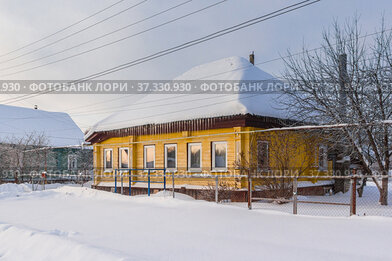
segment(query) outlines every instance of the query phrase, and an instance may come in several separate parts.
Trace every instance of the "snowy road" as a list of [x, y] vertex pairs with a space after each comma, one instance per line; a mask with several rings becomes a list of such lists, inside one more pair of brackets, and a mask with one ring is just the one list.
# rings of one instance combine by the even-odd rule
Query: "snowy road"
[[243, 208], [192, 200], [184, 196], [180, 199], [173, 199], [169, 196], [141, 197], [129, 197], [78, 187], [64, 187], [38, 192], [30, 192], [27, 186], [0, 185], [0, 260], [251, 260], [392, 260], [392, 251], [390, 251], [390, 236], [392, 232], [392, 218], [360, 217], [319, 217], [297, 216], [265, 210], [249, 211]]

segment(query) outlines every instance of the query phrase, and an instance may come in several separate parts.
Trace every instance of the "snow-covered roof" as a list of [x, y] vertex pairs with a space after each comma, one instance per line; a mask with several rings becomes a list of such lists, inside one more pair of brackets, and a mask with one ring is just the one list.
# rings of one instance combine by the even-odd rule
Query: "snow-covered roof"
[[47, 139], [48, 145], [53, 146], [68, 146], [81, 144], [84, 140], [82, 131], [75, 123], [68, 114], [60, 112], [51, 112], [20, 107], [4, 105], [0, 105], [0, 141], [5, 142], [11, 142], [14, 140], [22, 138], [29, 134], [44, 135]]
[[[213, 117], [237, 115], [242, 114], [250, 114], [280, 118], [287, 118], [284, 111], [280, 109], [277, 101], [279, 94], [261, 94], [243, 93], [229, 94], [141, 94], [135, 95], [129, 104], [134, 104], [129, 109], [111, 115], [99, 122], [90, 129], [85, 138], [87, 138], [95, 132], [106, 131], [150, 124], [156, 124], [195, 119]], [[249, 61], [241, 57], [231, 57], [195, 67], [174, 79], [177, 80], [230, 80], [234, 81], [259, 80], [269, 80], [274, 79], [274, 77], [249, 63]]]

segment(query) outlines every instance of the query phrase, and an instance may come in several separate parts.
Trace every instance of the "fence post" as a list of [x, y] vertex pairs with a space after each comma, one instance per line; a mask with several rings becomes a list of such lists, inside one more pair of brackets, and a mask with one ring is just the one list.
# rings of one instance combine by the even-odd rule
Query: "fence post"
[[148, 169], [148, 196], [150, 196], [150, 169]]
[[129, 170], [129, 196], [133, 195], [131, 193], [131, 182], [132, 172], [133, 171]]
[[219, 195], [218, 192], [219, 194], [218, 189], [219, 182], [218, 180], [218, 176], [216, 176], [215, 179], [215, 201], [217, 204], [219, 200], [218, 197]]
[[175, 197], [175, 184], [174, 171], [172, 173], [172, 195], [174, 199]]
[[121, 174], [120, 173], [121, 177], [121, 195], [123, 195], [123, 188], [124, 190], [123, 185], [123, 172], [120, 172]]
[[251, 210], [252, 208], [252, 181], [250, 175], [248, 177], [248, 209]]
[[117, 169], [115, 169], [114, 177], [115, 181], [115, 188], [114, 192], [117, 193]]
[[32, 187], [32, 191], [34, 191], [34, 179], [32, 174], [31, 177], [31, 181]]
[[164, 191], [166, 191], [166, 168], [164, 168]]
[[297, 202], [298, 204], [297, 199], [297, 177], [294, 177], [293, 182], [293, 214], [296, 215], [297, 213]]
[[352, 215], [356, 215], [356, 188], [357, 178], [354, 176], [351, 180], [351, 194], [350, 211], [350, 216]]

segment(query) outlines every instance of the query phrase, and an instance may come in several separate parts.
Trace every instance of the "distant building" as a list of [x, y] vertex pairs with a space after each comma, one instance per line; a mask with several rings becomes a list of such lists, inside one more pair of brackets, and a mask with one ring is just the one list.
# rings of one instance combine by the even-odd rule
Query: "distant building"
[[84, 140], [84, 134], [71, 118], [68, 114], [60, 112], [52, 112], [35, 109], [3, 105], [0, 105], [0, 167], [2, 171], [2, 177], [14, 178], [16, 172], [25, 175], [31, 173], [32, 171], [39, 172], [47, 171], [49, 173], [77, 173], [81, 171], [91, 171], [92, 167], [92, 149], [88, 147], [82, 147]]

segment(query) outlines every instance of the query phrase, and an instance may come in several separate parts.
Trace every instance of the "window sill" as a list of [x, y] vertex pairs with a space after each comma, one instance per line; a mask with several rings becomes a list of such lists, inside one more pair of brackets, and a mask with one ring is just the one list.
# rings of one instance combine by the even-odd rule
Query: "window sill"
[[202, 169], [188, 169], [187, 172], [192, 173], [202, 173]]
[[229, 171], [226, 169], [212, 169], [211, 172], [218, 173], [224, 173]]

